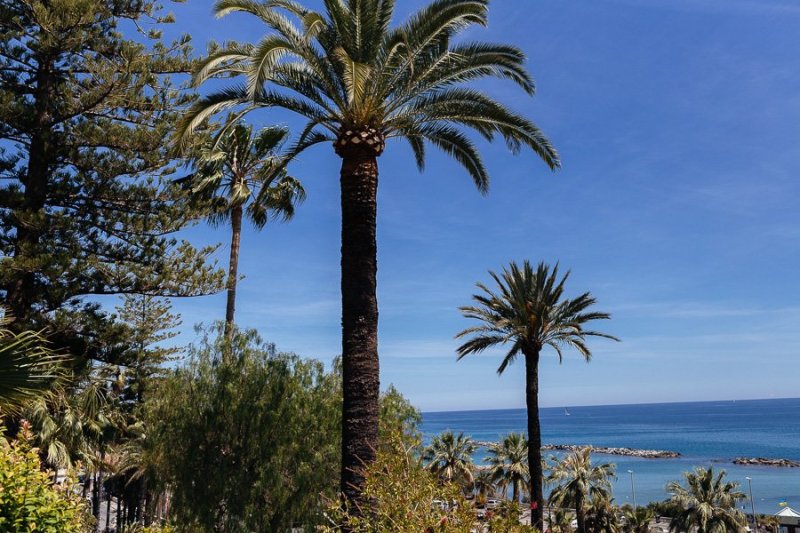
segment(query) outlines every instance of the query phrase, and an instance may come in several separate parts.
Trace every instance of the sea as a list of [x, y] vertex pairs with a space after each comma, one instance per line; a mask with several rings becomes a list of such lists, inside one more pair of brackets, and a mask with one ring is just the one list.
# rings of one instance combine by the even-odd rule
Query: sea
[[[634, 490], [638, 505], [669, 498], [664, 486], [670, 481], [683, 479], [683, 473], [699, 466], [726, 470], [728, 479], [740, 483], [740, 489], [749, 495], [751, 487], [757, 513], [774, 514], [787, 505], [800, 511], [800, 468], [734, 465], [733, 459], [739, 457], [779, 458], [800, 461], [800, 398], [599, 406], [573, 406], [540, 409], [542, 444], [565, 444], [677, 451], [682, 456], [674, 459], [645, 459], [625, 456], [593, 455], [593, 462], [616, 464], [617, 478], [614, 482], [614, 497], [617, 504], [633, 503]], [[527, 423], [525, 409], [446, 412], [423, 413], [422, 433], [426, 441], [446, 430], [464, 433], [479, 441], [497, 441], [510, 432], [525, 432]], [[481, 447], [474, 457], [478, 465], [486, 455]], [[750, 499], [742, 504], [750, 511]]]

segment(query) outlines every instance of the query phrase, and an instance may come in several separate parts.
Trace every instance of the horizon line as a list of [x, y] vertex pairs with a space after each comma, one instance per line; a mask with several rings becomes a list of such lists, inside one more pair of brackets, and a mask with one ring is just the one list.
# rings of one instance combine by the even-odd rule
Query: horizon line
[[[616, 407], [633, 406], [666, 405], [696, 403], [733, 403], [738, 401], [745, 402], [770, 401], [783, 400], [800, 400], [800, 397], [777, 397], [765, 398], [737, 398], [706, 400], [691, 400], [660, 402], [626, 403], [617, 403], [582, 405], [567, 405], [543, 407], [539, 409], [559, 409], [597, 407]], [[510, 407], [506, 408], [476, 409], [444, 410], [432, 410], [420, 411], [423, 415], [428, 414], [453, 413], [486, 412], [511, 411], [526, 410], [526, 407]]]

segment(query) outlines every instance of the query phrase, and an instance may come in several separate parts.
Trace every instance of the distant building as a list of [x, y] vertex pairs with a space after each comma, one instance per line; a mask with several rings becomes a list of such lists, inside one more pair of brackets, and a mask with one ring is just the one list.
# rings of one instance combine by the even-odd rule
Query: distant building
[[780, 527], [780, 533], [800, 533], [800, 513], [799, 513], [790, 507], [785, 507], [775, 515], [779, 519]]

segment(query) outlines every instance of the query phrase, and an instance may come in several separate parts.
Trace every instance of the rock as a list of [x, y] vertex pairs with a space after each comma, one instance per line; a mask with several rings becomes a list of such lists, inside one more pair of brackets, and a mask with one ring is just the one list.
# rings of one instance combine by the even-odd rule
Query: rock
[[[592, 452], [598, 454], [626, 456], [650, 459], [675, 458], [682, 456], [678, 452], [662, 450], [656, 450], [636, 449], [621, 447], [592, 447]], [[586, 446], [566, 445], [544, 445], [542, 450], [571, 451], [576, 451]]]
[[[592, 447], [592, 452], [598, 454], [615, 455], [636, 457], [649, 459], [676, 458], [682, 456], [678, 452], [662, 450], [646, 450], [621, 447]], [[542, 450], [547, 451], [577, 451], [587, 446], [569, 445], [558, 444], [556, 445], [542, 445]], [[497, 443], [484, 441], [475, 441], [476, 446], [489, 447]]]
[[733, 463], [739, 465], [766, 466], [776, 467], [795, 468], [800, 467], [800, 462], [787, 459], [779, 459], [763, 458], [759, 457], [755, 458], [748, 458], [740, 457], [733, 460]]

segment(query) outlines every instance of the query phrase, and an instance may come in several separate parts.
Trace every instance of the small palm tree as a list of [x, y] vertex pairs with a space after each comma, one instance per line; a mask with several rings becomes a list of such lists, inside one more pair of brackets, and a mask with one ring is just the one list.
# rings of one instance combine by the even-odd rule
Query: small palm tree
[[620, 533], [622, 529], [619, 518], [619, 508], [614, 503], [609, 492], [596, 490], [587, 509], [586, 518], [586, 531], [609, 533]]
[[743, 532], [746, 528], [746, 515], [737, 508], [737, 502], [747, 499], [745, 493], [737, 490], [739, 483], [725, 481], [726, 472], [722, 470], [716, 476], [712, 468], [698, 468], [693, 472], [684, 472], [686, 487], [675, 481], [667, 484], [667, 491], [672, 494], [669, 501], [683, 510], [670, 522], [670, 531], [690, 531], [695, 530], [699, 533]]
[[496, 484], [491, 469], [486, 467], [478, 467], [476, 472], [473, 477], [473, 483], [472, 488], [476, 498], [476, 502], [480, 505], [483, 505], [490, 496], [494, 495], [496, 488]]
[[231, 241], [227, 290], [227, 300], [224, 337], [229, 344], [233, 334], [236, 292], [238, 279], [238, 267], [243, 219], [246, 217], [257, 229], [262, 229], [270, 219], [288, 221], [293, 217], [296, 205], [304, 200], [305, 192], [300, 182], [287, 174], [285, 168], [286, 162], [280, 151], [288, 136], [288, 129], [277, 127], [270, 127], [254, 132], [252, 127], [240, 122], [226, 127], [222, 136], [194, 150], [193, 161], [195, 172], [182, 181], [189, 186], [194, 194], [211, 202], [211, 210], [208, 220], [212, 225], [231, 224]]
[[485, 460], [489, 465], [492, 478], [505, 495], [510, 487], [512, 500], [519, 502], [522, 498], [523, 491], [529, 489], [528, 456], [528, 442], [524, 435], [519, 433], [510, 433], [500, 442], [491, 444], [488, 448], [488, 454]]
[[591, 460], [591, 447], [586, 447], [569, 453], [560, 462], [556, 457], [551, 458], [550, 472], [547, 478], [548, 484], [554, 485], [550, 498], [550, 504], [559, 507], [574, 507], [576, 514], [578, 533], [586, 533], [586, 516], [591, 502], [596, 498], [609, 500], [610, 496], [611, 486], [610, 480], [615, 477], [615, 465], [607, 463], [593, 466]]
[[472, 457], [477, 447], [470, 437], [466, 436], [462, 433], [455, 435], [451, 430], [433, 438], [431, 444], [424, 449], [423, 459], [426, 463], [426, 467], [443, 481], [460, 484], [464, 488], [472, 484], [474, 463]]
[[316, 144], [330, 143], [342, 161], [340, 172], [342, 223], [341, 237], [343, 402], [342, 461], [341, 489], [350, 501], [358, 500], [364, 483], [363, 466], [374, 461], [378, 440], [379, 384], [376, 232], [378, 161], [390, 139], [406, 140], [420, 169], [424, 166], [427, 146], [437, 147], [463, 166], [481, 192], [488, 190], [489, 176], [477, 148], [463, 130], [470, 130], [488, 141], [502, 136], [513, 153], [528, 148], [555, 170], [560, 164], [556, 150], [535, 124], [480, 91], [464, 86], [477, 80], [491, 78], [509, 80], [531, 96], [534, 92], [533, 80], [525, 67], [525, 54], [513, 46], [466, 41], [460, 37], [471, 27], [488, 25], [488, 0], [433, 0], [400, 25], [391, 25], [397, 0], [325, 0], [323, 11], [315, 11], [294, 0], [217, 0], [215, 8], [218, 17], [237, 12], [251, 14], [263, 22], [268, 32], [258, 44], [233, 44], [216, 50], [200, 64], [193, 81], [198, 85], [213, 77], [239, 77], [243, 83], [208, 95], [197, 102], [179, 126], [179, 137], [184, 140], [210, 116], [231, 109], [241, 116], [257, 108], [280, 108], [299, 114], [306, 122], [292, 153], [297, 154]]
[[611, 318], [609, 314], [589, 310], [597, 301], [587, 292], [573, 299], [564, 298], [564, 288], [569, 272], [559, 279], [557, 266], [552, 269], [542, 262], [535, 270], [527, 260], [521, 267], [513, 263], [499, 275], [489, 271], [498, 288], [496, 293], [479, 282], [480, 294], [472, 296], [477, 305], [461, 307], [464, 317], [479, 320], [481, 324], [462, 331], [455, 337], [469, 339], [458, 348], [458, 360], [468, 355], [481, 352], [491, 347], [507, 344], [512, 345], [497, 370], [500, 375], [520, 354], [524, 356], [526, 368], [526, 392], [528, 436], [530, 442], [528, 462], [530, 469], [532, 507], [532, 525], [543, 530], [543, 507], [541, 437], [538, 403], [539, 380], [538, 369], [541, 351], [548, 346], [555, 350], [561, 362], [563, 347], [573, 347], [589, 362], [592, 353], [586, 343], [587, 337], [600, 337], [617, 340], [614, 336], [585, 329], [587, 323]]
[[628, 533], [650, 533], [650, 525], [655, 516], [655, 512], [651, 509], [647, 507], [638, 507], [634, 508], [625, 508], [623, 512], [626, 524], [624, 529]]
[[551, 506], [548, 521], [548, 530], [552, 533], [570, 533], [574, 530], [571, 526], [573, 515], [567, 509], [559, 508], [553, 510]]

